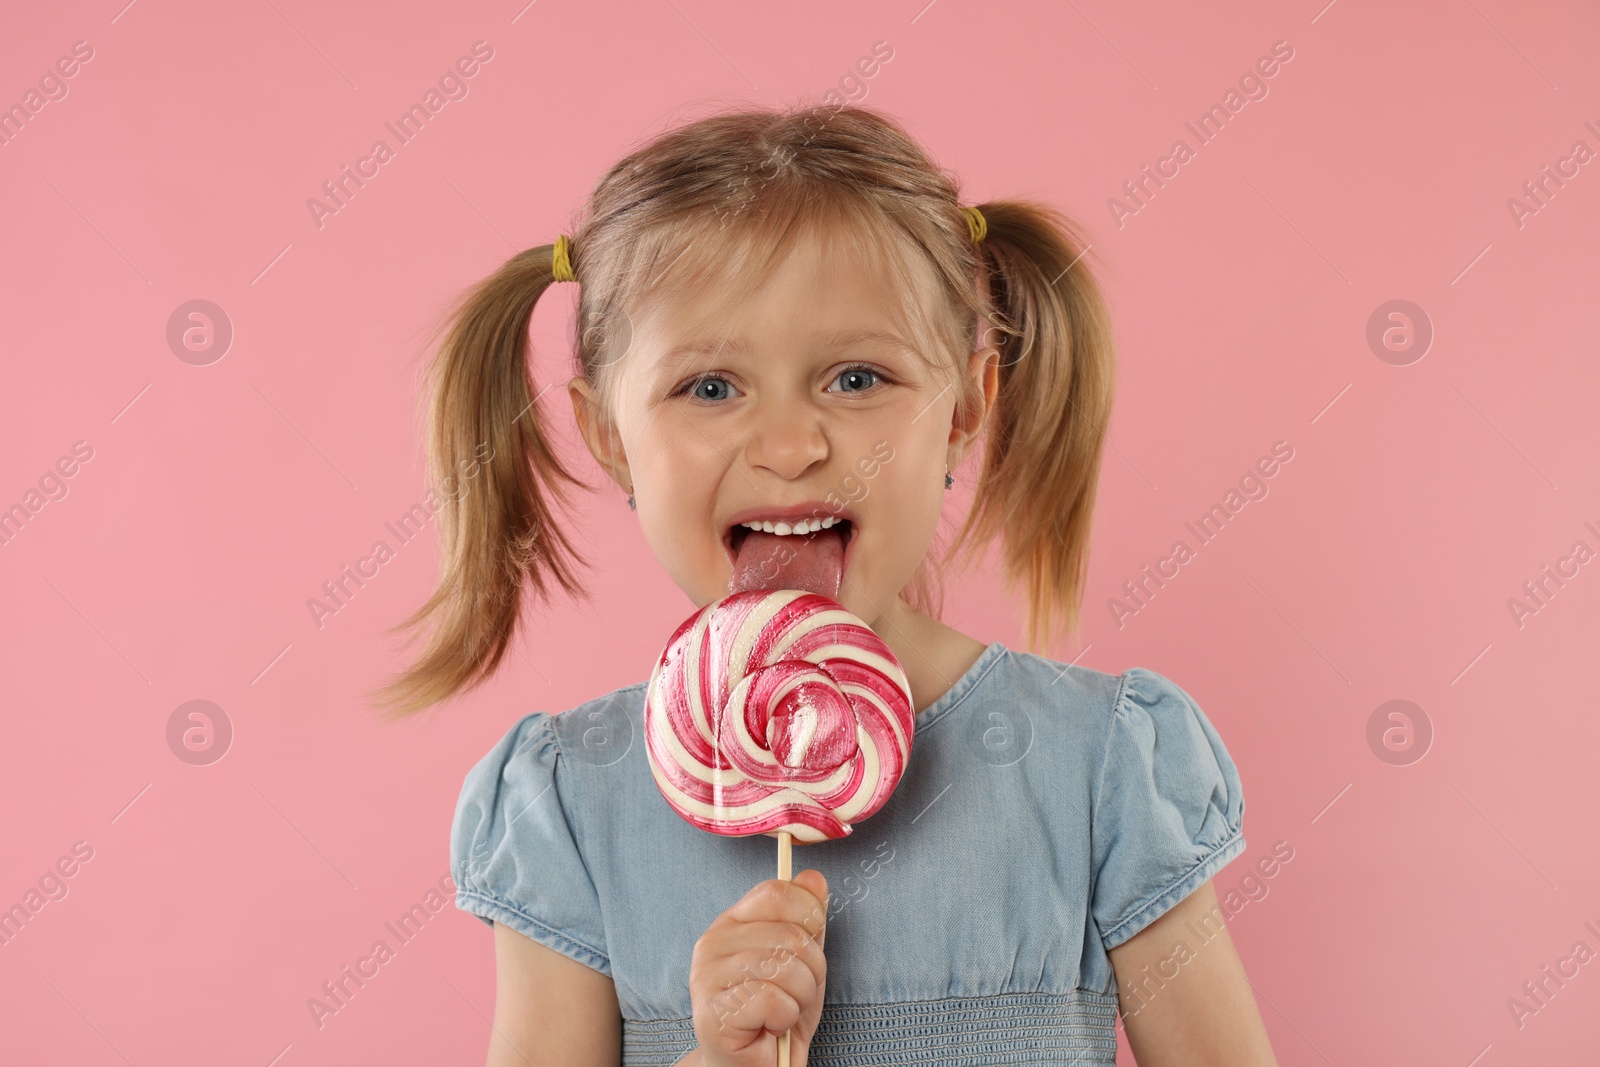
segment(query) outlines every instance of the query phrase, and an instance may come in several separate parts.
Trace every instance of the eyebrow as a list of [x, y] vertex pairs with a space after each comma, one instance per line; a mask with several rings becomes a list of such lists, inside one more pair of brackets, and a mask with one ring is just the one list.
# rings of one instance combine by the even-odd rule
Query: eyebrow
[[[717, 340], [703, 339], [686, 342], [672, 347], [660, 358], [659, 367], [669, 370], [692, 357], [727, 352], [738, 354], [749, 353], [749, 342], [742, 337], [732, 336]], [[814, 346], [821, 348], [842, 348], [869, 342], [887, 345], [915, 355], [915, 349], [900, 336], [882, 330], [858, 329], [837, 331], [814, 338]]]

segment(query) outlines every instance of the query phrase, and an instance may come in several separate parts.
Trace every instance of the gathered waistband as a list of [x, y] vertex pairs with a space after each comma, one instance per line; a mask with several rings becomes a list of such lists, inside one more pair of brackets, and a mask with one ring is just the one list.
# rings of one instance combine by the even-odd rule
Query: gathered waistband
[[[1019, 993], [868, 1005], [825, 1004], [809, 1054], [809, 1067], [894, 1067], [898, 1065], [944, 1064], [956, 1067], [996, 1067], [1007, 1064], [1115, 1065], [1117, 996], [1079, 989], [1064, 993]], [[623, 1067], [669, 1067], [696, 1045], [692, 1019], [623, 1020]]]

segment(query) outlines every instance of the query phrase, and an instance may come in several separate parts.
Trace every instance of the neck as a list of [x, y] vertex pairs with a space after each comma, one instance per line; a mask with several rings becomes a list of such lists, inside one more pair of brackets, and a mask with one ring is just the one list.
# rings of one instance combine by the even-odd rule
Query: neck
[[889, 647], [901, 664], [910, 685], [914, 711], [920, 713], [944, 695], [986, 649], [986, 645], [914, 609], [901, 598], [897, 598], [877, 619], [868, 622], [872, 629]]

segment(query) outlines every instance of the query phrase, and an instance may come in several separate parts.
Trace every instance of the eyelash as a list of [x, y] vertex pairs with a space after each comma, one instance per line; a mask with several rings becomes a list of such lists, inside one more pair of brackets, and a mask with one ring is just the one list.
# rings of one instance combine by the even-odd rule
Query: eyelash
[[[878, 380], [878, 384], [888, 383], [890, 379], [887, 375], [875, 366], [864, 363], [852, 363], [841, 368], [834, 380], [852, 372], [863, 371], [872, 375]], [[672, 394], [675, 398], [685, 396], [696, 390], [700, 384], [712, 380], [726, 380], [719, 375], [712, 373], [699, 376], [684, 383]], [[859, 394], [873, 390], [869, 388], [855, 391]], [[702, 403], [717, 403], [717, 401], [702, 401]]]

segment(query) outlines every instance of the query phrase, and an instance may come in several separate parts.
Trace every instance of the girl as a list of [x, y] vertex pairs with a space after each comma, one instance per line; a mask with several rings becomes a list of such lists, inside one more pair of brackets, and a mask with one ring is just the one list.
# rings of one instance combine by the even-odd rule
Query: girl
[[552, 282], [578, 283], [580, 324], [569, 399], [588, 450], [627, 496], [651, 550], [697, 609], [739, 587], [807, 588], [830, 595], [873, 628], [905, 666], [917, 716], [911, 762], [889, 803], [848, 837], [805, 850], [815, 867], [786, 882], [772, 878], [773, 840], [706, 834], [675, 815], [657, 792], [641, 742], [644, 681], [561, 713], [524, 716], [466, 777], [450, 839], [458, 906], [494, 926], [499, 978], [489, 1064], [770, 1066], [787, 1030], [793, 1065], [1115, 1063], [1118, 1010], [1141, 1066], [1276, 1063], [1209, 880], [1245, 848], [1240, 777], [1216, 731], [1184, 689], [1146, 668], [1110, 675], [976, 640], [942, 623], [927, 560], [953, 474], [982, 442], [973, 506], [946, 558], [1001, 540], [1006, 579], [1026, 584], [1031, 645], [1062, 615], [1074, 631], [1114, 369], [1108, 319], [1073, 225], [1048, 207], [1011, 199], [962, 208], [956, 186], [894, 122], [864, 107], [721, 113], [670, 132], [616, 164], [600, 181], [574, 234], [517, 255], [462, 299], [434, 367], [429, 452], [435, 475], [474, 463], [476, 482], [444, 507], [441, 584], [406, 626], [436, 621], [427, 650], [386, 692], [392, 707], [414, 712], [474, 686], [495, 670], [512, 638], [525, 587], [581, 593], [577, 552], [550, 507], [579, 481], [559, 460], [524, 357], [530, 312]]

